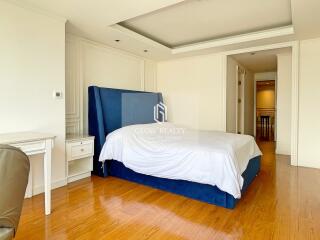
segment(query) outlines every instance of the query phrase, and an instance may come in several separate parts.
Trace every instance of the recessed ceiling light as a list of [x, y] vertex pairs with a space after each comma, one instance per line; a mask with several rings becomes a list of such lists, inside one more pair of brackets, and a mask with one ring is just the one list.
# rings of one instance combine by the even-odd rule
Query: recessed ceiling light
[[120, 42], [120, 40], [118, 39], [116, 39], [115, 42]]

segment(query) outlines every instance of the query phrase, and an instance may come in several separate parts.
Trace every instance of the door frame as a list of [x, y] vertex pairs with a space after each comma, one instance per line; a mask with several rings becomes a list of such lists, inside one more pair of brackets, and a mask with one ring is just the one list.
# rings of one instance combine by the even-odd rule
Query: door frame
[[[246, 72], [244, 68], [239, 65], [237, 65], [236, 68], [236, 103], [235, 101], [236, 107], [236, 131], [237, 135], [240, 131], [240, 134], [244, 134], [244, 122], [245, 118], [244, 117], [244, 110], [245, 96], [244, 92], [245, 76]], [[240, 72], [242, 74], [241, 85], [241, 96], [242, 94], [241, 103], [241, 109], [239, 109], [238, 98], [239, 100], [239, 83], [238, 85], [239, 80], [239, 76]], [[239, 112], [241, 112], [241, 123], [240, 130], [238, 124], [239, 118]]]
[[276, 43], [278, 44], [265, 45], [248, 48], [239, 49], [225, 52], [221, 53], [222, 61], [222, 70], [221, 74], [222, 82], [222, 110], [222, 130], [226, 131], [226, 119], [227, 121], [226, 112], [226, 102], [227, 94], [226, 96], [227, 76], [227, 57], [231, 55], [260, 51], [284, 48], [288, 48], [288, 47], [292, 49], [292, 84], [291, 105], [292, 103], [291, 112], [291, 165], [298, 166], [298, 136], [299, 126], [298, 122], [299, 118], [299, 59], [300, 45], [299, 41], [291, 41], [293, 42]]

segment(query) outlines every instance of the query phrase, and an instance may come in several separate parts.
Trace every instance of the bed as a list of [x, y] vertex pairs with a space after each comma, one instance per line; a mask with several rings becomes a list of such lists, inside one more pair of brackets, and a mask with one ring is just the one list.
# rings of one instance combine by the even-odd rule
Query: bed
[[[218, 132], [205, 132], [195, 131], [168, 123], [155, 123], [154, 114], [154, 106], [162, 101], [162, 93], [156, 93], [104, 88], [93, 86], [89, 88], [89, 134], [95, 136], [94, 173], [102, 177], [113, 176], [149, 186], [227, 208], [233, 209], [241, 197], [260, 170], [260, 162], [261, 154], [252, 137]], [[165, 134], [161, 135], [158, 131]], [[160, 143], [161, 148], [157, 147]]]

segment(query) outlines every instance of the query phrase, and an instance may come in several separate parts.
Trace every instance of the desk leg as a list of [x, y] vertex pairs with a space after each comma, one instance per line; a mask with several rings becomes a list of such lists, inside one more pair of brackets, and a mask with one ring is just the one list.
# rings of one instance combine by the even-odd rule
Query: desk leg
[[48, 215], [51, 213], [51, 158], [52, 152], [51, 154], [52, 148], [52, 141], [53, 140], [49, 139], [47, 140], [46, 141], [46, 148], [44, 156], [44, 182], [45, 202], [45, 214]]

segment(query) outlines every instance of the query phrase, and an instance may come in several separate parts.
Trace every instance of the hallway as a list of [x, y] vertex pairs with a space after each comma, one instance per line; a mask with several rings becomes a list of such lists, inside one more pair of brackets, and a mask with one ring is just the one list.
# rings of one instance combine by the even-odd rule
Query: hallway
[[276, 112], [276, 97], [275, 84], [275, 80], [265, 80], [263, 81], [256, 81], [256, 135], [258, 139], [265, 141], [275, 141]]

